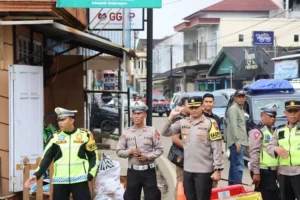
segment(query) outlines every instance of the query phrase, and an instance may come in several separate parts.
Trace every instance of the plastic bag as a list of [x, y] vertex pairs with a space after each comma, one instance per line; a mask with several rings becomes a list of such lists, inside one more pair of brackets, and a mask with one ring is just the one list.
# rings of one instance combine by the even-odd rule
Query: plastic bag
[[123, 186], [120, 181], [120, 164], [118, 161], [114, 161], [112, 160], [108, 157], [103, 154], [102, 158], [99, 164], [99, 169], [96, 177], [95, 184], [95, 196], [94, 200], [123, 200], [124, 191], [125, 191]]

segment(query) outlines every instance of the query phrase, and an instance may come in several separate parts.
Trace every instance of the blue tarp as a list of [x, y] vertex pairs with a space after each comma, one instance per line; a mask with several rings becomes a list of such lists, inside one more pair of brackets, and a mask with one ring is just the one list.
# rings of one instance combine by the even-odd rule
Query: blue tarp
[[280, 79], [261, 79], [248, 85], [244, 86], [243, 90], [248, 91], [254, 93], [260, 93], [277, 92], [286, 91], [290, 92], [294, 92], [294, 89], [290, 82], [286, 80]]

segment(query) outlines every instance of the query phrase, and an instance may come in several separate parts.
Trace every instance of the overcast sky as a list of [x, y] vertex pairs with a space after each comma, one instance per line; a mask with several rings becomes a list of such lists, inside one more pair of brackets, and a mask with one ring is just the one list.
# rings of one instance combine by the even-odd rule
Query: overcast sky
[[[160, 39], [166, 36], [172, 35], [174, 33], [174, 29], [173, 27], [178, 24], [181, 23], [183, 18], [195, 12], [212, 4], [221, 1], [219, 0], [162, 0], [163, 5], [161, 9], [154, 9], [154, 20], [153, 24], [154, 28], [153, 33], [153, 38], [156, 39]], [[147, 34], [146, 33], [146, 29], [147, 25], [145, 22], [145, 31], [139, 33], [139, 38], [146, 38]]]

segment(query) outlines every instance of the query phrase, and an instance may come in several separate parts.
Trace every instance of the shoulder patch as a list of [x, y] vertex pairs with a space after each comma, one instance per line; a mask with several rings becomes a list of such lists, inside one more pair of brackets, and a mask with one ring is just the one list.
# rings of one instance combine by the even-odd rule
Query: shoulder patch
[[210, 139], [211, 141], [215, 141], [222, 140], [222, 136], [217, 123], [214, 119], [208, 119], [211, 121], [212, 125], [209, 132]]
[[155, 136], [156, 138], [160, 138], [160, 134], [156, 129], [155, 131]]
[[260, 132], [256, 130], [256, 132], [255, 130], [253, 134], [254, 134], [255, 141], [256, 140], [261, 136], [261, 132]]
[[86, 131], [89, 137], [89, 139], [86, 145], [86, 150], [89, 151], [93, 151], [97, 150], [97, 146], [93, 135], [91, 131], [87, 130]]

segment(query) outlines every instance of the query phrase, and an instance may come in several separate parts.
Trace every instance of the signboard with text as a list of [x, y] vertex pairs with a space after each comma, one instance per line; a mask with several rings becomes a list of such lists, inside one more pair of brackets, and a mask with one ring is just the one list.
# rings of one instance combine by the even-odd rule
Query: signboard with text
[[[123, 28], [123, 9], [116, 9], [118, 8], [111, 9], [105, 8], [101, 9], [97, 8], [93, 8], [89, 9], [89, 29], [98, 30], [120, 30], [120, 32]], [[130, 24], [131, 30], [140, 31], [144, 30], [144, 10], [142, 9], [130, 9], [130, 15], [129, 13], [130, 20]]]
[[161, 8], [162, 6], [162, 0], [57, 0], [57, 7], [72, 8]]
[[277, 79], [288, 79], [297, 78], [298, 76], [298, 60], [286, 60], [282, 61], [277, 61], [275, 62], [274, 73], [274, 78]]
[[116, 81], [115, 76], [115, 74], [111, 73], [104, 73], [103, 76], [104, 90], [115, 90], [115, 81], [116, 83], [115, 79]]
[[274, 32], [272, 31], [253, 31], [253, 45], [256, 46], [274, 46]]
[[257, 62], [256, 61], [256, 57], [255, 50], [251, 51], [251, 50], [244, 49], [245, 53], [245, 69], [249, 70], [253, 70], [258, 68]]

